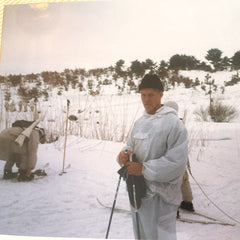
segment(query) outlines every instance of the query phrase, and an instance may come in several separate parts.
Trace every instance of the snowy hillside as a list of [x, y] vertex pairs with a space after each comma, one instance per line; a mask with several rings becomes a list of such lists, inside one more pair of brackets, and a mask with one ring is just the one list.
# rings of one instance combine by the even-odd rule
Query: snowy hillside
[[[2, 179], [2, 170], [5, 162], [0, 161], [0, 187], [1, 191], [0, 214], [0, 239], [8, 239], [5, 235], [19, 236], [43, 237], [47, 239], [57, 238], [84, 239], [104, 239], [107, 229], [110, 211], [99, 205], [96, 199], [98, 198], [105, 204], [111, 206], [113, 201], [118, 179], [116, 157], [124, 144], [120, 139], [126, 137], [132, 124], [143, 113], [139, 94], [125, 95], [103, 95], [93, 99], [89, 99], [85, 96], [79, 96], [71, 91], [64, 95], [71, 100], [70, 113], [78, 115], [79, 122], [70, 122], [67, 141], [66, 164], [66, 174], [59, 176], [62, 169], [64, 139], [63, 135], [55, 142], [39, 145], [37, 168], [44, 168], [49, 176], [26, 183]], [[164, 93], [163, 103], [169, 100], [177, 101], [180, 107], [179, 116], [180, 118], [187, 109], [187, 120], [186, 125], [189, 132], [189, 156], [192, 172], [197, 182], [190, 178], [194, 198], [193, 203], [196, 209], [207, 214], [231, 223], [235, 223], [235, 226], [226, 226], [214, 224], [194, 224], [177, 222], [177, 232], [178, 240], [238, 240], [240, 233], [240, 224], [233, 220], [240, 222], [240, 210], [239, 206], [240, 198], [240, 119], [239, 115], [229, 123], [198, 122], [194, 113], [201, 106], [207, 107], [209, 103], [209, 97], [198, 87], [195, 91], [193, 88], [187, 89], [182, 86], [175, 86], [175, 88]], [[49, 128], [53, 131], [63, 128], [66, 114], [66, 98], [55, 96], [47, 102], [41, 102], [42, 106], [48, 107], [54, 104], [55, 111], [48, 109], [41, 113], [46, 115], [42, 126]], [[109, 238], [114, 239], [133, 239], [131, 216], [126, 213], [114, 213]], [[219, 90], [213, 94], [226, 104], [233, 105], [240, 114], [240, 108], [238, 102], [240, 98], [240, 82], [237, 85], [226, 87], [223, 95]], [[125, 187], [125, 182], [121, 181], [116, 207], [129, 209], [128, 197]], [[219, 72], [212, 75], [219, 88], [232, 77], [232, 73], [226, 72]], [[181, 72], [182, 75], [203, 80], [207, 73], [192, 71], [190, 72]], [[199, 188], [198, 183], [210, 199], [233, 219], [220, 212], [206, 197]], [[80, 137], [75, 134], [75, 129], [85, 132], [85, 138]], [[82, 114], [77, 110], [87, 108], [92, 110]], [[190, 218], [202, 219], [201, 217], [186, 215]], [[48, 121], [52, 119], [59, 121], [54, 122]], [[116, 140], [110, 142], [104, 139]], [[16, 239], [11, 236], [9, 239]]]

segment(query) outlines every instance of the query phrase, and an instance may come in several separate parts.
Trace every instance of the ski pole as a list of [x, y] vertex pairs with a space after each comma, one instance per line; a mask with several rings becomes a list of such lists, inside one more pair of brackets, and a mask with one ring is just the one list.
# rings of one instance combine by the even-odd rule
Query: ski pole
[[[135, 179], [133, 175], [130, 177], [132, 177], [133, 193], [134, 200], [135, 212], [136, 221], [137, 229], [137, 233], [138, 239], [141, 239], [140, 231], [139, 220], [138, 208], [137, 203], [136, 196], [136, 192]], [[132, 154], [131, 152], [130, 158], [130, 162], [132, 162]]]
[[60, 176], [67, 172], [64, 171], [65, 163], [66, 148], [67, 136], [68, 120], [69, 110], [70, 102], [71, 101], [67, 99], [67, 113], [66, 124], [65, 133], [64, 148], [63, 163], [63, 165], [62, 172], [59, 174]]
[[110, 228], [111, 223], [113, 214], [115, 207], [117, 197], [118, 193], [121, 180], [121, 176], [120, 174], [119, 178], [116, 191], [112, 207], [111, 212], [111, 213], [110, 217], [107, 231], [105, 239], [107, 239], [109, 234]]

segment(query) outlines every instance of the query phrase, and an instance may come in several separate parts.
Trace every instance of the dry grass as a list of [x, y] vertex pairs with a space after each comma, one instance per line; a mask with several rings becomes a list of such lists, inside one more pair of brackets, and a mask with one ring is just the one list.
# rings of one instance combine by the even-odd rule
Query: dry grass
[[[78, 121], [68, 121], [68, 135], [74, 135], [83, 138], [104, 140], [121, 142], [125, 142], [132, 127], [132, 124], [138, 116], [139, 108], [136, 110], [136, 102], [140, 103], [139, 96], [130, 95], [122, 96], [111, 95], [113, 96], [72, 96], [69, 112], [69, 115], [74, 115], [78, 117]], [[67, 110], [66, 103], [66, 98], [59, 96], [47, 102], [45, 101], [38, 102], [36, 106], [37, 110], [24, 112], [15, 111], [11, 112], [5, 110], [2, 102], [0, 108], [2, 108], [0, 119], [0, 124], [1, 128], [0, 130], [10, 126], [14, 121], [22, 119], [27, 120], [33, 120], [37, 112], [40, 117], [44, 116], [44, 120], [38, 125], [45, 128], [47, 135], [48, 142], [51, 142], [57, 139], [61, 136], [64, 136], [64, 132], [66, 125]]]
[[222, 102], [218, 100], [214, 101], [211, 107], [211, 108], [208, 109], [209, 114], [214, 122], [229, 122], [234, 119], [237, 115], [237, 111], [233, 106], [227, 105], [222, 104]]
[[202, 108], [204, 107], [202, 105], [199, 110], [194, 111], [195, 116], [197, 121], [205, 121], [224, 122], [229, 122], [235, 118], [238, 114], [238, 113], [235, 107], [229, 105], [225, 105], [218, 99], [214, 101], [213, 102], [211, 106], [211, 107]]

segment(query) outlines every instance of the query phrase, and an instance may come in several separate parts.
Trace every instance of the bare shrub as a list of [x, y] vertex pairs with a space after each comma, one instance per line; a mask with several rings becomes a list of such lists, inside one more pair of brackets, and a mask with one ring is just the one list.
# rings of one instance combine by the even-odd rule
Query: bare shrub
[[239, 83], [240, 81], [240, 79], [238, 75], [233, 75], [230, 81], [226, 81], [224, 82], [225, 86], [232, 86]]
[[217, 100], [218, 101], [214, 101], [210, 108], [208, 108], [208, 111], [211, 118], [214, 122], [229, 122], [237, 116], [237, 111], [235, 108], [235, 107], [228, 105], [223, 105], [221, 102]]
[[211, 120], [215, 122], [229, 122], [234, 119], [237, 115], [238, 113], [234, 106], [226, 105], [222, 104], [222, 102], [218, 100], [216, 100], [212, 102], [211, 107], [208, 106], [208, 107], [204, 109], [202, 105], [199, 110], [194, 111], [194, 113], [196, 116], [196, 120], [201, 121], [211, 121]]

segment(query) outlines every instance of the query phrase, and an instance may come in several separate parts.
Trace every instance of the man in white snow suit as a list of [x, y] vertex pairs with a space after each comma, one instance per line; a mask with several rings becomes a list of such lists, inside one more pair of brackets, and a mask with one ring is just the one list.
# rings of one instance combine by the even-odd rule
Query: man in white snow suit
[[[12, 127], [4, 130], [0, 133], [0, 160], [6, 161], [4, 168], [4, 179], [11, 179], [17, 177], [19, 181], [30, 181], [35, 177], [32, 173], [32, 169], [34, 169], [36, 165], [37, 159], [37, 154], [38, 146], [39, 142], [44, 144], [45, 140], [45, 131], [41, 128], [35, 128], [32, 132], [29, 138], [26, 138], [22, 146], [20, 146], [14, 141], [20, 135], [24, 128], [20, 127]], [[19, 172], [13, 173], [11, 168], [15, 165], [19, 168]]]
[[[173, 108], [161, 105], [161, 101], [163, 94], [163, 86], [157, 75], [147, 74], [143, 78], [139, 87], [141, 97], [145, 110], [144, 114], [135, 123], [127, 142], [126, 147], [118, 154], [118, 164], [127, 166], [127, 170], [129, 175], [139, 176], [143, 175], [147, 186], [147, 191], [146, 196], [142, 199], [141, 206], [137, 211], [139, 218], [140, 233], [141, 239], [164, 240], [176, 240], [176, 216], [178, 207], [181, 200], [181, 186], [183, 177], [187, 162], [188, 150], [187, 130], [181, 120], [178, 118], [177, 113]], [[132, 212], [134, 233], [136, 238], [138, 238], [136, 221], [134, 208], [132, 206]], [[134, 153], [138, 162], [130, 162], [129, 157], [130, 153]]]

